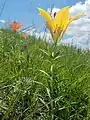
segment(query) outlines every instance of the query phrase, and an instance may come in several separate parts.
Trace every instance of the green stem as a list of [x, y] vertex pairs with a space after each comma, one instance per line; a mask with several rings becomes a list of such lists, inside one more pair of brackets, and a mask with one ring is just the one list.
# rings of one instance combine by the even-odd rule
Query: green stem
[[57, 41], [55, 41], [54, 44], [55, 48], [57, 45]]
[[51, 103], [51, 120], [54, 120], [54, 110], [53, 112], [54, 106], [53, 96], [54, 92], [53, 90], [54, 88], [54, 69], [55, 65], [54, 64], [54, 60], [56, 52], [57, 41], [55, 41], [52, 47], [53, 48], [51, 54], [52, 54], [51, 61], [51, 76], [52, 78], [50, 82], [51, 84], [51, 101], [50, 99]]
[[90, 90], [89, 88], [88, 94], [89, 98], [88, 99], [88, 117], [90, 120]]
[[[53, 104], [53, 79], [54, 81], [53, 76], [54, 73], [53, 68], [52, 68], [51, 75], [52, 75], [51, 86], [51, 102], [52, 100], [51, 105], [51, 112], [52, 120], [54, 119], [53, 108], [54, 107]], [[50, 66], [53, 67], [53, 60], [52, 62], [52, 66]]]

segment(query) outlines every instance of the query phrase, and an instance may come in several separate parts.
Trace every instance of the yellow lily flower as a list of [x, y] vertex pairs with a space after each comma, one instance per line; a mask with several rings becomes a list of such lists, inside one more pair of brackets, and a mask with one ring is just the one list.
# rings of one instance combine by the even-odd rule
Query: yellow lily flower
[[61, 10], [57, 12], [54, 19], [52, 19], [48, 12], [47, 12], [44, 10], [40, 8], [36, 8], [39, 10], [40, 14], [45, 20], [47, 28], [49, 29], [52, 37], [55, 42], [57, 42], [60, 38], [60, 41], [63, 36], [69, 24], [73, 21], [82, 16], [86, 16], [83, 14], [78, 14], [75, 16], [71, 18], [69, 18], [69, 12], [70, 6], [67, 6], [61, 9]]

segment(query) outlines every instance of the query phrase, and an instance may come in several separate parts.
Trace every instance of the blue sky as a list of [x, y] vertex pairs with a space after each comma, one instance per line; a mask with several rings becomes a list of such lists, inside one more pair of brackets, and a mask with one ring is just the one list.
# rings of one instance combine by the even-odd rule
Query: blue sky
[[[36, 8], [39, 7], [40, 7], [46, 10], [52, 6], [54, 5], [54, 7], [59, 8], [61, 8], [68, 5], [70, 6], [74, 5], [78, 2], [80, 1], [78, 0], [7, 0], [7, 2], [4, 9], [0, 19], [2, 19], [6, 21], [10, 21], [17, 20], [22, 22], [22, 24], [23, 22], [25, 26], [28, 26], [32, 24], [32, 23], [36, 23], [34, 24], [39, 27], [41, 26], [45, 26], [44, 25], [43, 23], [44, 23], [42, 18], [38, 15], [38, 12]], [[5, 0], [0, 0], [0, 11], [1, 9], [1, 8]]]

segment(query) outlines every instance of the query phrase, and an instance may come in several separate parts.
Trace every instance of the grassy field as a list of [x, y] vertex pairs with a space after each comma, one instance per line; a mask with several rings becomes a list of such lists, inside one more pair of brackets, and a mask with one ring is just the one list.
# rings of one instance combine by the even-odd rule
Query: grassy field
[[56, 46], [52, 44], [45, 43], [43, 40], [37, 39], [34, 37], [30, 37], [26, 40], [21, 38], [20, 35], [11, 32], [7, 30], [1, 30], [0, 33], [0, 120], [90, 120], [89, 114], [90, 114], [90, 78], [90, 54], [89, 52], [77, 50], [71, 47], [62, 46]]

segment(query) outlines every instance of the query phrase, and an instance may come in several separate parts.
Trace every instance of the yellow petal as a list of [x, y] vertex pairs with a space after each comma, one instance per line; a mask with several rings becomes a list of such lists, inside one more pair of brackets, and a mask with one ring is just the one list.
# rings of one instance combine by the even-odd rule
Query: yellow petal
[[69, 24], [73, 21], [80, 17], [87, 16], [84, 14], [77, 14], [77, 15], [70, 18], [69, 23]]
[[71, 7], [68, 6], [63, 8], [56, 14], [54, 21], [54, 24], [58, 25], [56, 26], [61, 26], [65, 25], [68, 21], [69, 17], [69, 8]]
[[44, 19], [46, 21], [46, 25], [51, 32], [53, 31], [53, 21], [51, 17], [48, 12], [47, 12], [44, 10], [40, 8], [36, 8], [39, 10], [40, 14]]
[[63, 36], [67, 29], [68, 25], [68, 23], [65, 28], [63, 30], [60, 35], [60, 38], [59, 39], [61, 40]]
[[48, 12], [47, 12], [44, 10], [40, 8], [36, 8], [39, 10], [40, 14], [45, 20], [46, 21], [51, 21], [52, 19]]
[[62, 38], [64, 34], [67, 29], [68, 25], [73, 21], [80, 17], [87, 16], [84, 14], [77, 14], [77, 15], [69, 19], [69, 23], [67, 24], [66, 25], [62, 32], [60, 36], [60, 40]]
[[69, 20], [69, 11], [70, 7], [68, 7], [70, 6], [66, 7], [65, 12], [64, 10], [62, 22], [64, 28], [66, 26]]

